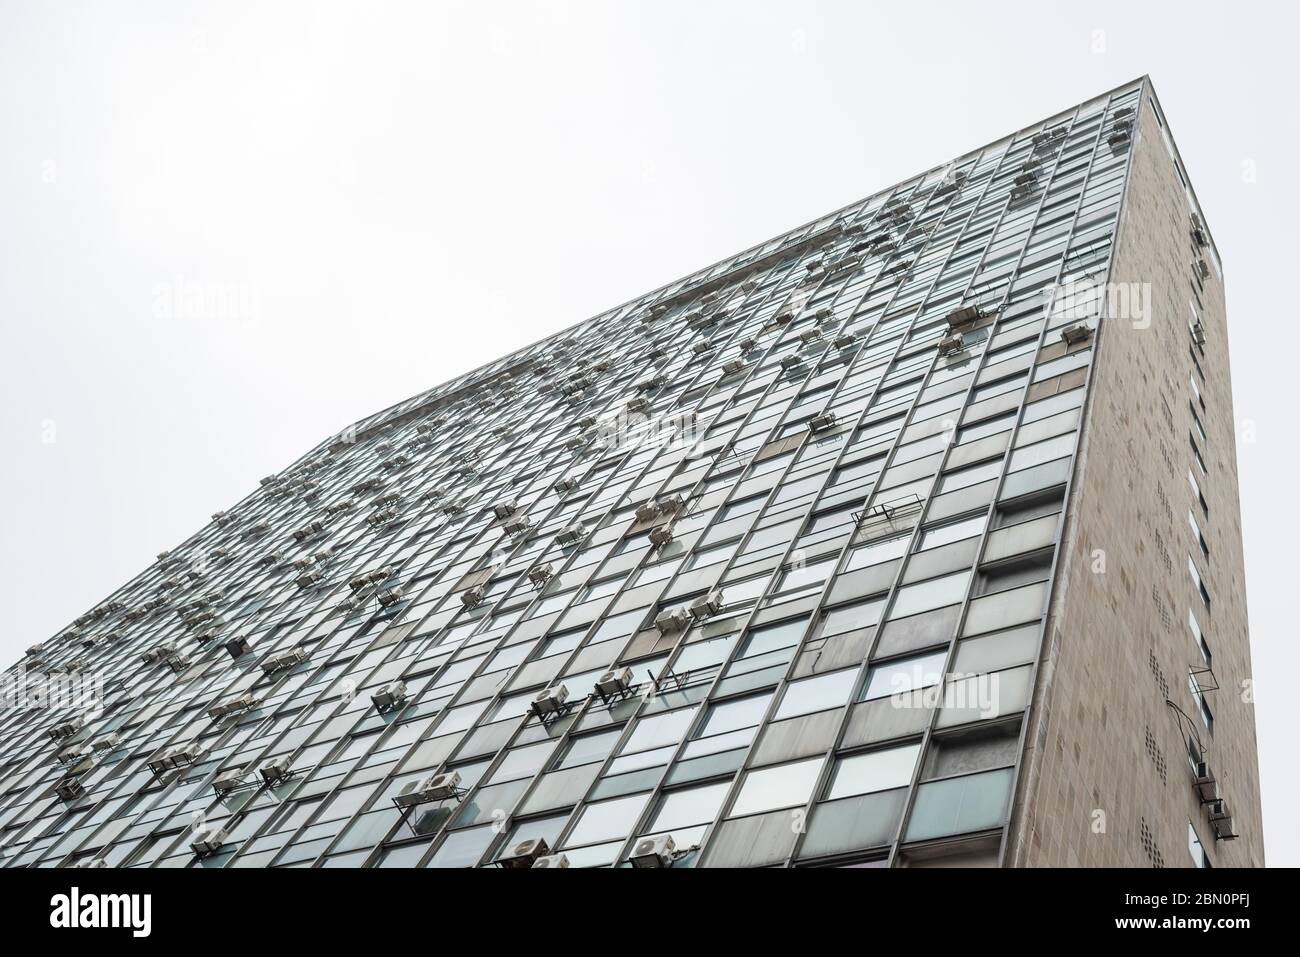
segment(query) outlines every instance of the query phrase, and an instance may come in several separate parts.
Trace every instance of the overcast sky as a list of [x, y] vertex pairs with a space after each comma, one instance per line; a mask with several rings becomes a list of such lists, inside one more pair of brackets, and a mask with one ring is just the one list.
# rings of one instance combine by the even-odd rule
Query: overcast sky
[[1295, 350], [1290, 281], [1298, 263], [1294, 18], [1285, 4], [1101, 3], [638, 2], [592, 3], [71, 2], [0, 0], [0, 496], [0, 657], [5, 663], [67, 623], [274, 472], [344, 425], [617, 303], [1142, 74], [1151, 74], [1226, 265], [1236, 417], [1244, 422], [1239, 455], [1269, 863], [1300, 865], [1291, 681], [1300, 664], [1288, 595], [1295, 595]]

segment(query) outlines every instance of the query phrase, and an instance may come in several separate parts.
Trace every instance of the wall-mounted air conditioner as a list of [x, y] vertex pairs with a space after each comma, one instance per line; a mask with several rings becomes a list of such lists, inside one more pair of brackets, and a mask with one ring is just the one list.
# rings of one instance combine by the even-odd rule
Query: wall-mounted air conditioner
[[497, 858], [497, 862], [502, 868], [511, 869], [532, 868], [537, 861], [546, 856], [549, 850], [549, 846], [545, 839], [537, 838], [517, 843]]
[[72, 803], [85, 793], [85, 788], [77, 777], [70, 775], [61, 779], [56, 785], [55, 794], [66, 803]]
[[596, 682], [595, 689], [601, 696], [608, 697], [624, 694], [631, 689], [633, 682], [633, 673], [630, 667], [614, 668], [602, 674]]
[[264, 781], [269, 784], [274, 784], [285, 779], [290, 775], [291, 759], [289, 755], [282, 755], [271, 760], [262, 765], [259, 772]]
[[213, 779], [213, 788], [218, 795], [224, 795], [232, 792], [242, 786], [246, 770], [242, 767], [231, 769], [220, 773]]
[[567, 686], [560, 684], [545, 689], [536, 696], [531, 704], [530, 709], [533, 714], [542, 718], [561, 712], [564, 708], [568, 695]]
[[829, 411], [825, 411], [809, 420], [809, 429], [814, 432], [821, 432], [829, 430], [835, 427], [837, 420], [835, 413]]
[[660, 548], [672, 543], [674, 539], [672, 525], [666, 523], [657, 526], [649, 531], [648, 537], [651, 543]]
[[407, 687], [404, 681], [398, 679], [388, 683], [371, 695], [372, 701], [380, 711], [386, 711], [401, 705], [407, 700]]
[[586, 526], [581, 523], [576, 523], [563, 528], [556, 536], [556, 541], [563, 545], [570, 545], [579, 543], [585, 538], [587, 533]]
[[197, 830], [194, 837], [190, 842], [190, 846], [199, 857], [205, 857], [217, 851], [225, 844], [227, 836], [226, 831], [219, 827], [205, 825]]
[[1061, 330], [1061, 337], [1064, 342], [1070, 345], [1085, 341], [1092, 337], [1093, 333], [1093, 329], [1086, 323], [1080, 322], [1071, 325]]
[[672, 865], [675, 851], [675, 844], [670, 834], [656, 837], [641, 838], [637, 840], [629, 856], [629, 860], [635, 868], [666, 868]]
[[269, 675], [290, 669], [306, 659], [307, 655], [306, 651], [299, 647], [293, 647], [281, 652], [270, 655], [259, 664], [262, 670]]
[[682, 631], [689, 625], [691, 618], [688, 611], [683, 609], [665, 610], [656, 617], [654, 624], [661, 634], [666, 635], [672, 634]]
[[723, 592], [716, 589], [696, 599], [690, 606], [689, 611], [692, 618], [698, 621], [705, 620], [720, 613], [725, 606]]

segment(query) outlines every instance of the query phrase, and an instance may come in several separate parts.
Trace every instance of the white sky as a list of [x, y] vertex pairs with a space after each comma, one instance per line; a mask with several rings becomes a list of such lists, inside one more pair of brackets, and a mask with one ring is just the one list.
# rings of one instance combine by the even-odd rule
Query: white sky
[[[1288, 681], [1300, 665], [1287, 596], [1295, 593], [1293, 305], [1280, 288], [1297, 268], [1294, 12], [1285, 4], [1089, 3], [644, 2], [590, 3], [71, 2], [0, 0], [0, 661], [54, 632], [298, 455], [344, 425], [556, 330], [1144, 73], [1151, 73], [1226, 266], [1236, 413], [1255, 430], [1239, 451], [1269, 864], [1300, 865], [1300, 825]], [[160, 289], [233, 293], [235, 315], [163, 316]]]

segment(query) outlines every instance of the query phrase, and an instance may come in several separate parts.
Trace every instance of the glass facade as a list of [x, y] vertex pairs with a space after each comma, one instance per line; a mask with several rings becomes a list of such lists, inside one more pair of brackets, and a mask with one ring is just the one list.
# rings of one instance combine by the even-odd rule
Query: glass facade
[[99, 865], [141, 867], [790, 866], [897, 861], [901, 848], [980, 838], [998, 847], [1008, 822], [1101, 303], [1142, 85], [1136, 82], [686, 278], [363, 421], [289, 466], [7, 672], [10, 682], [96, 685], [90, 708], [7, 709], [0, 719], [0, 861], [7, 866]]

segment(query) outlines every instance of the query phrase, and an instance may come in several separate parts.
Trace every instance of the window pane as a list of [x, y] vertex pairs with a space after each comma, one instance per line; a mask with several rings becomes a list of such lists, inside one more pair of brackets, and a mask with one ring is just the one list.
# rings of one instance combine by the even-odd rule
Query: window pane
[[889, 615], [890, 620], [961, 602], [965, 598], [971, 572], [967, 570], [899, 589], [895, 603]]
[[733, 817], [807, 804], [825, 759], [818, 757], [794, 763], [750, 772], [746, 776], [731, 812]]
[[629, 834], [648, 798], [647, 793], [603, 802], [585, 807], [573, 831], [566, 840], [566, 846], [576, 846], [620, 838]]
[[972, 518], [931, 528], [923, 531], [918, 546], [918, 551], [932, 548], [980, 535], [984, 529], [987, 519], [985, 513]]
[[908, 786], [921, 748], [919, 743], [842, 758], [836, 767], [826, 799], [830, 800]]
[[856, 675], [856, 668], [792, 682], [788, 685], [774, 718], [778, 719], [796, 716], [839, 707], [848, 701]]
[[938, 652], [930, 654], [907, 658], [871, 667], [859, 701], [871, 700], [935, 685], [941, 680], [947, 652]]

